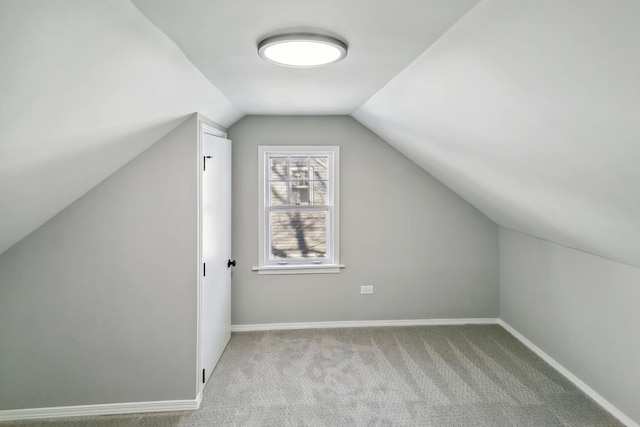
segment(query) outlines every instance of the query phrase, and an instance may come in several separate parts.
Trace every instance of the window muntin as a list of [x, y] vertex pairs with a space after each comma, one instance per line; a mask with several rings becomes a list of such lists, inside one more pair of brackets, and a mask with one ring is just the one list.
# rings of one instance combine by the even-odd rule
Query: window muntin
[[337, 171], [339, 147], [310, 147], [264, 146], [260, 149], [261, 213], [260, 258], [261, 266], [272, 267], [336, 266], [338, 262], [337, 237]]

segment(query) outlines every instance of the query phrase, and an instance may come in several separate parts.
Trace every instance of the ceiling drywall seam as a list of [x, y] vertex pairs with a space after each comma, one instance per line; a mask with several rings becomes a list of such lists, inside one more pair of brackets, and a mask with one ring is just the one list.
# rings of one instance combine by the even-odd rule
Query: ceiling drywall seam
[[[381, 92], [397, 78], [407, 69], [413, 66], [413, 64], [420, 60], [420, 58], [427, 54], [428, 51], [441, 40], [445, 38], [457, 24], [473, 11], [481, 2], [487, 0], [479, 0], [476, 4], [452, 23], [452, 25], [428, 46], [425, 50], [420, 53], [401, 70], [380, 87], [380, 88], [349, 114], [357, 120], [356, 113], [373, 98], [379, 93]], [[362, 123], [366, 128], [366, 124]]]
[[183, 60], [191, 66], [194, 72], [198, 73], [202, 81], [206, 81], [216, 92], [224, 98], [225, 102], [233, 108], [233, 112], [228, 106], [228, 110], [224, 112], [212, 111], [206, 107], [201, 111], [193, 111], [201, 114], [221, 127], [226, 131], [230, 127], [245, 116], [246, 112], [241, 109], [207, 78], [197, 66], [195, 66], [182, 49], [161, 29], [148, 19], [149, 18], [140, 11], [137, 5], [130, 0], [126, 1], [131, 1], [131, 5], [135, 8], [143, 19], [147, 22], [148, 26], [155, 31], [182, 56]]

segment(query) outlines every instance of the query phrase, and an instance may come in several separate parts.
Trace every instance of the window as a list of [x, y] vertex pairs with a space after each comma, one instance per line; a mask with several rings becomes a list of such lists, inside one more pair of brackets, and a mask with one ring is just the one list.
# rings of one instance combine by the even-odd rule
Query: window
[[259, 153], [260, 265], [255, 269], [262, 273], [284, 273], [339, 272], [338, 253], [338, 225], [339, 213], [338, 209], [339, 193], [338, 181], [339, 161], [339, 146], [321, 147], [260, 146]]

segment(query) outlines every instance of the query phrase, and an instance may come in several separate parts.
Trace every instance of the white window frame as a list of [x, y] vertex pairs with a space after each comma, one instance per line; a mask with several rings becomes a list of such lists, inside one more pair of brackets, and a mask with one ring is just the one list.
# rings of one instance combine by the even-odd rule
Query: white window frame
[[[340, 154], [339, 146], [258, 146], [258, 163], [259, 199], [258, 203], [259, 225], [259, 266], [252, 268], [260, 274], [297, 274], [320, 273], [339, 273], [344, 266], [339, 263], [339, 187]], [[268, 173], [270, 174], [269, 157], [274, 156], [315, 156], [320, 155], [329, 156], [328, 180], [329, 184], [327, 205], [323, 205], [323, 211], [327, 211], [328, 219], [327, 244], [327, 258], [320, 260], [310, 258], [304, 259], [274, 261], [269, 259], [270, 249], [270, 233], [269, 224], [270, 212], [275, 209], [267, 205], [270, 193]], [[310, 209], [306, 206], [305, 211]]]

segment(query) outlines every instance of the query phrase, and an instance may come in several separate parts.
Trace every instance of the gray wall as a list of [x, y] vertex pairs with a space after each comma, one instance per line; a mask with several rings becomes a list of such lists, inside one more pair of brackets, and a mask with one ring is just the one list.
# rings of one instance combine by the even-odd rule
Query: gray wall
[[192, 116], [180, 126], [31, 234], [0, 256], [0, 410], [73, 405], [191, 399], [196, 398], [196, 304], [197, 194], [196, 117]]
[[640, 393], [640, 269], [622, 264], [512, 231], [500, 227], [500, 306], [501, 318], [636, 422], [640, 422], [640, 408], [638, 404]]
[[[360, 320], [498, 317], [498, 238], [497, 225], [353, 119], [347, 116], [303, 117], [248, 116], [231, 127], [228, 133], [233, 142], [233, 255], [239, 262], [232, 275], [232, 324]], [[340, 261], [347, 266], [340, 274], [288, 275], [259, 275], [250, 269], [258, 263], [258, 145], [339, 145], [341, 149]], [[358, 287], [365, 284], [375, 285], [374, 296], [360, 296]]]

